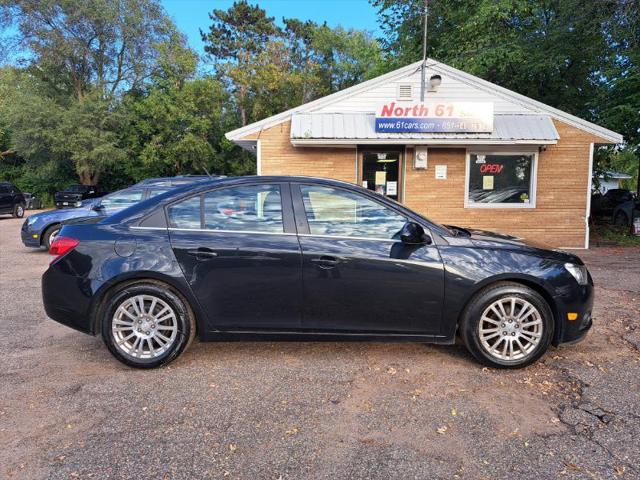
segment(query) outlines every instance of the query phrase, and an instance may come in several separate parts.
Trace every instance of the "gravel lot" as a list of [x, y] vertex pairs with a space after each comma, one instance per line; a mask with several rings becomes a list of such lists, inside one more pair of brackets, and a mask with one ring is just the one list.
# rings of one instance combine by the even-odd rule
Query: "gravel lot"
[[46, 317], [41, 304], [40, 277], [50, 261], [47, 253], [24, 248], [19, 239], [20, 219], [0, 218], [0, 474], [4, 478], [129, 478], [134, 479], [231, 478], [270, 479], [332, 478], [458, 478], [465, 479], [524, 478], [640, 478], [640, 249], [596, 249], [583, 254], [597, 283], [595, 327], [583, 343], [551, 350], [537, 365], [508, 373], [478, 366], [461, 346], [444, 347], [413, 344], [323, 343], [194, 343], [187, 353], [170, 367], [152, 371], [138, 371], [124, 367], [112, 358], [100, 340], [61, 326]]

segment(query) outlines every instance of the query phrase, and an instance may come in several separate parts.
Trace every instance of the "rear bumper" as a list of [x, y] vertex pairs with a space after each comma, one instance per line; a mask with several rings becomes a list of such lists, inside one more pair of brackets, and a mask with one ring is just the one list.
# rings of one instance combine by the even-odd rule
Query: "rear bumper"
[[45, 312], [50, 318], [62, 324], [87, 334], [95, 335], [90, 313], [91, 307], [91, 287], [90, 282], [87, 278], [74, 275], [68, 268], [69, 264], [63, 258], [46, 270], [42, 277], [42, 293]]

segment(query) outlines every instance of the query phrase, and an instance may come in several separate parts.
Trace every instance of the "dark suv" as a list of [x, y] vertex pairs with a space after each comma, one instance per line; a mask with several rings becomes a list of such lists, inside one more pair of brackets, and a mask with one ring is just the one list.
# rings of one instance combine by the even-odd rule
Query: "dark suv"
[[106, 192], [101, 191], [96, 185], [82, 185], [78, 184], [76, 185], [72, 185], [61, 191], [55, 193], [54, 198], [56, 208], [79, 207], [82, 205], [82, 201], [93, 198], [98, 198], [104, 196]]
[[20, 190], [14, 185], [8, 182], [0, 182], [0, 214], [10, 214], [17, 218], [23, 217], [26, 205], [26, 201], [24, 196]]

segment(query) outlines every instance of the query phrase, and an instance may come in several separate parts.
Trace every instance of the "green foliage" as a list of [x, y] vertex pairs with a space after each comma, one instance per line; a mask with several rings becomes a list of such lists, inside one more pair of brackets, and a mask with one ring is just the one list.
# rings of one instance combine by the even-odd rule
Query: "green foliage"
[[244, 0], [239, 0], [227, 11], [215, 9], [210, 15], [212, 23], [207, 32], [201, 32], [206, 52], [231, 95], [231, 102], [238, 114], [241, 126], [356, 84], [383, 73], [383, 54], [378, 42], [365, 32], [330, 27], [309, 21], [304, 22], [294, 19], [283, 19], [285, 27], [279, 28], [263, 9]]

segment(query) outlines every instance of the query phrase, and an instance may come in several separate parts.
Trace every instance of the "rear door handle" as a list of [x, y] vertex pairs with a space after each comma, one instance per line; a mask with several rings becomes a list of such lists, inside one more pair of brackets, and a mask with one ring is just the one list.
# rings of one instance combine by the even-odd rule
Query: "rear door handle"
[[343, 259], [337, 257], [331, 256], [326, 256], [324, 255], [317, 258], [311, 258], [311, 262], [317, 265], [319, 268], [328, 269], [336, 267], [339, 264], [343, 262]]
[[199, 260], [204, 260], [217, 257], [218, 255], [216, 252], [208, 248], [199, 248], [192, 250], [188, 250], [187, 253], [192, 256], [194, 256]]

